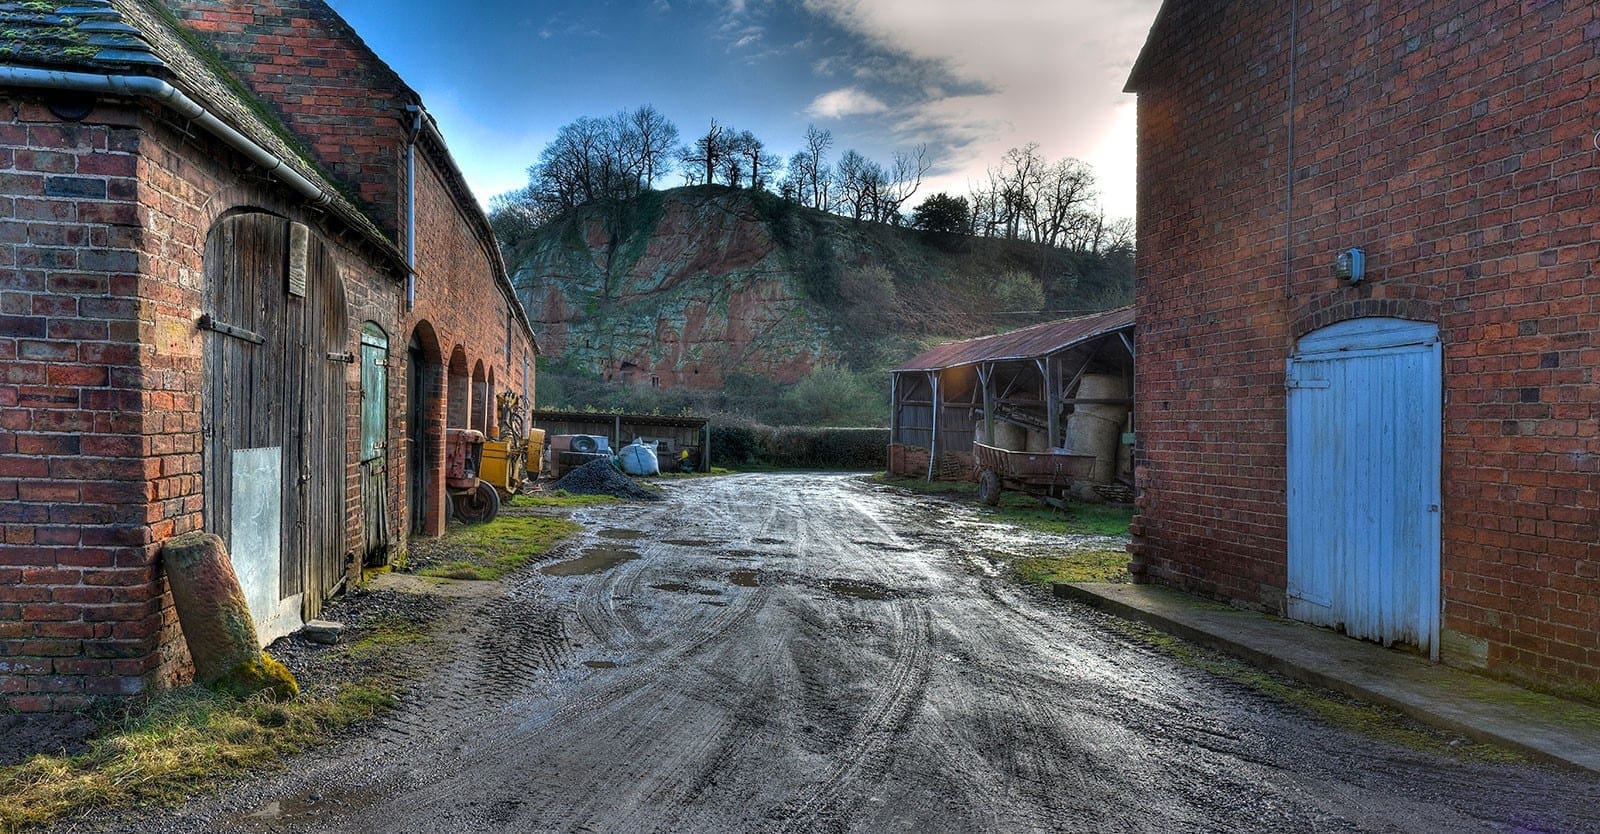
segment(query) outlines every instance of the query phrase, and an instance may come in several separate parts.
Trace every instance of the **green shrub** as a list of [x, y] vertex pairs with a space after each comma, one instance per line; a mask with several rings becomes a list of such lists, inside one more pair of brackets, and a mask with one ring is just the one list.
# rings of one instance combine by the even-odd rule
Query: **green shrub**
[[712, 424], [711, 434], [713, 465], [736, 467], [756, 465], [780, 468], [815, 469], [879, 470], [887, 466], [888, 430], [884, 428], [776, 427], [744, 422]]

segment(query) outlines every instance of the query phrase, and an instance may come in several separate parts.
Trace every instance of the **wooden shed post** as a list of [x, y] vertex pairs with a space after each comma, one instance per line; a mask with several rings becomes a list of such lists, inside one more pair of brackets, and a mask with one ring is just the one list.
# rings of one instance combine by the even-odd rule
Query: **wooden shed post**
[[900, 408], [898, 398], [898, 373], [891, 373], [890, 384], [890, 413], [889, 417], [890, 441], [891, 446], [897, 443], [898, 417]]
[[1054, 355], [1048, 355], [1041, 359], [1035, 361], [1043, 379], [1043, 391], [1046, 407], [1047, 445], [1050, 449], [1061, 446], [1059, 425], [1060, 413], [1060, 388], [1056, 373]]
[[939, 371], [930, 371], [929, 375], [932, 389], [931, 398], [932, 415], [930, 435], [928, 472], [926, 480], [932, 482], [936, 459], [939, 424], [940, 400]]
[[994, 445], [994, 394], [992, 386], [994, 363], [982, 363], [977, 368], [981, 391], [984, 420], [984, 443], [988, 445]]

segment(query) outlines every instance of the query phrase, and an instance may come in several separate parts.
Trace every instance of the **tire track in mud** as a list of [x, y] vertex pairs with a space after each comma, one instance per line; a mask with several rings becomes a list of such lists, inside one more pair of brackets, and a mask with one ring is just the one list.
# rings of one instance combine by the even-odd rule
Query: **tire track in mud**
[[[502, 595], [459, 605], [431, 651], [445, 661], [377, 732], [268, 787], [286, 805], [315, 788], [337, 805], [314, 817], [222, 824], [235, 830], [378, 831], [1269, 831], [1600, 830], [1600, 786], [1524, 766], [1466, 763], [1418, 751], [1385, 750], [1344, 728], [1317, 722], [1245, 685], [1179, 662], [1098, 613], [1008, 584], [978, 551], [997, 542], [972, 512], [933, 502], [908, 509], [893, 494], [835, 475], [747, 475], [669, 485], [669, 502], [583, 511], [602, 528], [651, 532], [631, 544], [592, 530], [551, 559], [572, 559], [587, 545], [635, 547], [639, 558], [586, 577], [518, 574]], [[162, 830], [189, 831], [204, 827], [181, 815]], [[593, 658], [617, 663], [614, 668], [583, 668]]]

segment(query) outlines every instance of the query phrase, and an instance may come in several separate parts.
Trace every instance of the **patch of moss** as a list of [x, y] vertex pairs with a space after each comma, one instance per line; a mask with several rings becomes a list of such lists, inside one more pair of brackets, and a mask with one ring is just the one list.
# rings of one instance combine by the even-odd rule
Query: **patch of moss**
[[262, 651], [237, 665], [210, 684], [210, 688], [217, 692], [243, 698], [262, 693], [276, 701], [289, 701], [299, 694], [299, 686], [292, 673], [281, 663]]

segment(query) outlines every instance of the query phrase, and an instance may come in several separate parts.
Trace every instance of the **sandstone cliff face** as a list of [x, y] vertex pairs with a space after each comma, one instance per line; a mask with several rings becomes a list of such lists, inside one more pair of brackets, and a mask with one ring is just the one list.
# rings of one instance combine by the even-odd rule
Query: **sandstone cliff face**
[[1015, 298], [997, 290], [1011, 275], [1042, 283], [1046, 308], [1087, 312], [1126, 304], [1131, 284], [1131, 252], [1122, 271], [1096, 277], [1083, 263], [1106, 272], [1099, 256], [1058, 252], [1045, 259], [1038, 247], [1018, 241], [950, 236], [935, 239], [912, 230], [862, 223], [796, 206], [771, 195], [715, 185], [645, 193], [627, 203], [585, 206], [547, 225], [510, 260], [513, 281], [547, 359], [581, 375], [666, 388], [721, 389], [733, 374], [793, 383], [821, 364], [843, 364], [856, 371], [879, 372], [938, 342], [1015, 328], [1060, 315], [1018, 311]]
[[673, 192], [647, 194], [634, 204], [585, 210], [551, 227], [512, 265], [514, 286], [532, 321], [544, 353], [572, 366], [618, 381], [709, 389], [720, 388], [730, 373], [740, 373], [792, 383], [817, 365], [834, 359], [825, 313], [808, 297], [791, 272], [784, 251], [749, 200], [734, 192], [711, 189], [680, 189]]

